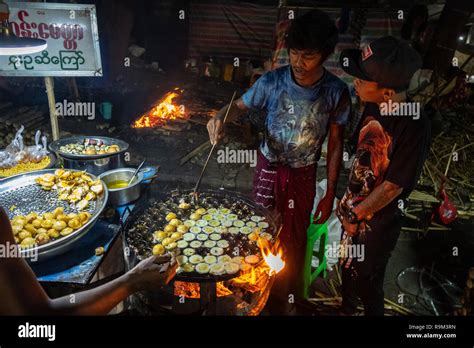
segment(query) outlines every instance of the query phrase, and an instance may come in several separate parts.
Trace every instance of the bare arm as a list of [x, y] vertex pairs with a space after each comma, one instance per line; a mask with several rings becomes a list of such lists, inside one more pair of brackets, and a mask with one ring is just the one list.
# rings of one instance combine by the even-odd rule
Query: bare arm
[[386, 206], [402, 193], [403, 189], [399, 186], [386, 180], [378, 186], [361, 202], [355, 207], [351, 210], [357, 215], [358, 219], [362, 219], [377, 212]]
[[[32, 270], [24, 259], [0, 257], [0, 308], [0, 315], [36, 315], [69, 314], [92, 315], [106, 314], [116, 305], [134, 292], [149, 288], [162, 286], [174, 276], [177, 264], [158, 264], [170, 259], [166, 258], [152, 257], [142, 262], [131, 271], [113, 281], [93, 289], [78, 293], [72, 297], [68, 295], [57, 299], [50, 299], [41, 286]], [[0, 207], [0, 244], [7, 246], [16, 245], [13, 236], [9, 220], [5, 212]]]
[[[216, 144], [219, 140], [223, 138], [224, 134], [224, 128], [223, 121], [229, 104], [228, 104], [220, 110], [216, 115], [216, 116], [209, 120], [207, 127], [211, 143], [212, 145]], [[241, 97], [232, 104], [227, 117], [226, 123], [235, 122], [244, 112], [248, 110]]]
[[[331, 214], [334, 200], [341, 166], [343, 147], [343, 140], [344, 126], [333, 123], [330, 126], [328, 143], [327, 166], [327, 190], [324, 198], [319, 203], [315, 215], [315, 223], [321, 224], [327, 220]], [[321, 218], [317, 219], [318, 215]]]

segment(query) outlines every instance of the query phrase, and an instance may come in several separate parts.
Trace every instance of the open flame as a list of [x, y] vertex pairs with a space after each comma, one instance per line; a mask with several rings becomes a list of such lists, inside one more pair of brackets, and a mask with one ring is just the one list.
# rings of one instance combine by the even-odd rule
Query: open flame
[[164, 124], [170, 120], [175, 120], [179, 118], [184, 118], [185, 114], [184, 111], [184, 107], [176, 105], [173, 101], [173, 99], [180, 95], [183, 91], [176, 87], [173, 91], [169, 92], [159, 101], [158, 105], [155, 106], [149, 111], [133, 123], [132, 128], [151, 128], [159, 126]]
[[269, 276], [279, 273], [285, 266], [285, 262], [283, 260], [283, 249], [280, 247], [278, 241], [272, 248], [269, 242], [263, 238], [259, 237], [258, 242], [259, 247], [260, 245], [261, 252], [266, 264], [269, 269]]

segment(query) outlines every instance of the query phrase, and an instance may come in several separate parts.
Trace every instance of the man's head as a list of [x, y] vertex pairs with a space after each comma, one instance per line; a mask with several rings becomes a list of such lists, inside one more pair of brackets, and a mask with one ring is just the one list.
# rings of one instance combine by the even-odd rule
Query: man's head
[[321, 68], [323, 63], [329, 55], [333, 53], [338, 40], [337, 28], [334, 23], [325, 12], [317, 10], [313, 10], [293, 20], [287, 36], [287, 44], [289, 52], [290, 62], [295, 80], [300, 85], [305, 86], [313, 84]]
[[354, 86], [356, 93], [363, 101], [377, 103], [385, 102], [393, 98], [395, 94], [403, 92], [407, 90], [411, 79], [415, 72], [421, 68], [422, 61], [420, 55], [404, 41], [388, 36], [376, 40], [364, 47], [364, 50], [354, 49], [347, 49], [341, 52], [340, 59], [340, 65], [345, 72], [355, 77]]

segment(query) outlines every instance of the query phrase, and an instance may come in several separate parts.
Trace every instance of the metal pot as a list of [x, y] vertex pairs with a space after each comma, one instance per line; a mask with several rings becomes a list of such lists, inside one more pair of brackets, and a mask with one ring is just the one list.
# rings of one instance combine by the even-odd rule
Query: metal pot
[[[109, 194], [108, 205], [115, 206], [120, 206], [125, 205], [132, 202], [136, 200], [140, 197], [141, 192], [141, 188], [140, 184], [143, 180], [143, 175], [140, 171], [136, 176], [131, 185], [121, 188], [109, 188], [108, 190]], [[119, 168], [102, 173], [99, 178], [103, 180], [107, 187], [112, 183], [118, 181], [124, 181], [128, 182], [132, 177], [136, 169], [132, 168]]]
[[[125, 154], [129, 147], [128, 143], [118, 139], [99, 136], [93, 136], [89, 137], [83, 136], [74, 136], [62, 139], [52, 142], [49, 146], [50, 150], [56, 153], [59, 158], [61, 158], [66, 169], [84, 170], [91, 174], [98, 175], [111, 170], [125, 167]], [[66, 153], [60, 151], [61, 146], [73, 143], [83, 143], [85, 138], [101, 141], [107, 145], [116, 144], [120, 146], [120, 151], [111, 154], [91, 155], [81, 155]]]

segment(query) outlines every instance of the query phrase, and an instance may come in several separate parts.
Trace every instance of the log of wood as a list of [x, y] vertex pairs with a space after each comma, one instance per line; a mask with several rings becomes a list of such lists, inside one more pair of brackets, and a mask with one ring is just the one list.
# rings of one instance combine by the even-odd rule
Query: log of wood
[[15, 115], [17, 116], [13, 118], [11, 118], [5, 122], [7, 125], [11, 125], [18, 128], [23, 124], [23, 119], [26, 118], [27, 118], [32, 115], [36, 112], [34, 109], [29, 109], [29, 110], [23, 113]]
[[3, 117], [1, 118], [1, 122], [5, 122], [12, 118], [16, 117], [19, 113], [23, 113], [29, 110], [31, 108], [27, 107], [19, 107], [21, 108], [9, 110], [7, 113], [3, 114]]
[[183, 157], [181, 158], [180, 163], [181, 166], [187, 162], [192, 158], [209, 148], [211, 147], [211, 144], [209, 140], [206, 140], [206, 141], [195, 148], [190, 152]]
[[19, 127], [22, 125], [24, 125], [26, 129], [27, 126], [26, 125], [31, 121], [37, 119], [43, 115], [42, 111], [40, 111], [34, 110], [34, 111], [28, 114], [23, 116], [21, 119], [17, 119], [16, 121], [13, 121], [13, 126], [18, 127]]

